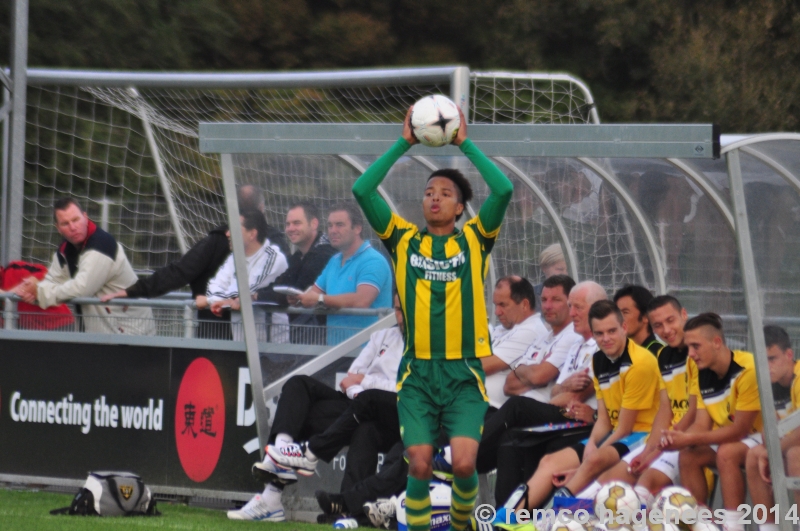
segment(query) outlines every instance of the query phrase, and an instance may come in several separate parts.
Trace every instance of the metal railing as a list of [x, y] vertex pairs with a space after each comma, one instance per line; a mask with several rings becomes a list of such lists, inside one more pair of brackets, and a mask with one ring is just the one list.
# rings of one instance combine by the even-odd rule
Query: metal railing
[[[76, 305], [87, 305], [147, 307], [152, 309], [156, 333], [157, 337], [175, 337], [226, 340], [232, 339], [231, 324], [228, 320], [207, 320], [198, 318], [196, 303], [187, 292], [172, 292], [155, 299], [134, 299], [120, 298], [105, 302], [93, 297], [74, 298], [67, 303], [71, 308], [76, 321], [70, 325], [56, 325], [56, 319], [62, 318], [64, 314], [51, 314], [43, 312], [19, 312], [17, 303], [22, 300], [11, 292], [0, 293], [0, 300], [6, 300], [2, 314], [2, 330], [35, 330], [39, 332], [55, 331], [62, 332], [80, 332], [80, 319], [86, 319], [73, 310]], [[350, 308], [342, 309], [287, 307], [254, 303], [258, 309], [268, 314], [278, 313], [283, 314], [370, 316], [382, 317], [393, 312], [391, 308], [370, 309], [366, 308]], [[289, 327], [305, 330], [309, 333], [296, 334], [312, 338], [321, 336], [324, 340], [326, 327], [307, 325], [267, 323], [260, 335], [267, 342], [288, 343]], [[334, 327], [343, 335], [349, 336], [359, 330], [340, 327]], [[319, 341], [310, 341], [309, 344], [319, 344]]]

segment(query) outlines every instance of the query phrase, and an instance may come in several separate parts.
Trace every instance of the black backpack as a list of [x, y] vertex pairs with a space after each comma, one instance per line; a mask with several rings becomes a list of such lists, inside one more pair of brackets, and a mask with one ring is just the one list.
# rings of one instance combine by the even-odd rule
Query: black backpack
[[129, 472], [91, 472], [83, 486], [76, 495], [70, 506], [50, 511], [51, 514], [63, 514], [89, 516], [128, 516], [145, 515], [152, 516], [161, 514], [156, 510], [156, 503], [149, 488], [145, 486], [139, 475]]

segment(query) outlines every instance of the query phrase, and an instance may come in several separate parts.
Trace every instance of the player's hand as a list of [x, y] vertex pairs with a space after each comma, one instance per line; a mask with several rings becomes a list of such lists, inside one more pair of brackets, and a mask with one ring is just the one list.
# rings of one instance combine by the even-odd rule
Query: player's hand
[[195, 299], [195, 304], [198, 309], [204, 309], [208, 307], [209, 306], [207, 296], [203, 295], [198, 295]]
[[230, 309], [235, 311], [239, 311], [241, 308], [240, 300], [239, 298], [235, 298], [230, 300]]
[[652, 462], [660, 456], [662, 452], [657, 448], [650, 452], [646, 451], [636, 457], [632, 460], [628, 469], [629, 473], [635, 476], [638, 476], [644, 472], [650, 466]]
[[570, 470], [554, 473], [552, 480], [553, 485], [557, 488], [563, 487], [576, 473], [577, 469], [570, 469]]
[[413, 109], [412, 105], [408, 110], [405, 118], [403, 123], [402, 138], [406, 140], [410, 145], [418, 144], [419, 142], [413, 133], [411, 123], [411, 117]]
[[340, 385], [340, 389], [344, 392], [346, 392], [348, 388], [354, 385], [359, 385], [363, 381], [365, 374], [360, 374], [348, 373], [346, 377], [341, 380]]
[[771, 475], [769, 464], [768, 456], [765, 451], [758, 456], [757, 464], [760, 477], [768, 484], [772, 484]]
[[686, 433], [672, 430], [663, 430], [659, 446], [661, 450], [670, 451], [675, 450], [679, 450], [691, 445], [690, 438]]
[[451, 143], [459, 147], [467, 137], [467, 122], [465, 117], [460, 107], [457, 104], [459, 114], [460, 122], [460, 126], [457, 134], [455, 138]]
[[101, 302], [107, 302], [113, 299], [118, 298], [125, 298], [128, 296], [127, 291], [123, 289], [113, 293], [103, 295], [99, 298]]

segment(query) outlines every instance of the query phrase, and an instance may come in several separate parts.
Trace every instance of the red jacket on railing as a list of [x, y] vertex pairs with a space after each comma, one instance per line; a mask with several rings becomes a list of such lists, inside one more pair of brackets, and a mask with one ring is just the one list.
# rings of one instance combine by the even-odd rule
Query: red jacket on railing
[[[25, 303], [20, 301], [18, 305], [18, 320], [17, 325], [18, 329], [41, 330], [49, 330], [66, 326], [74, 323], [73, 314], [66, 304], [61, 304], [44, 309], [38, 306]], [[11, 261], [5, 269], [0, 266], [0, 289], [7, 291], [14, 288], [26, 278], [30, 276], [34, 276], [41, 281], [47, 273], [47, 267], [22, 261]]]

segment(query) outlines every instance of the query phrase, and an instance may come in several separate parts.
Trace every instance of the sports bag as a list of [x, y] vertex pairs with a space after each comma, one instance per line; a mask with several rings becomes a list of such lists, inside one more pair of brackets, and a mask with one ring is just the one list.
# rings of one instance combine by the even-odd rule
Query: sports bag
[[129, 472], [91, 472], [82, 487], [73, 500], [70, 506], [50, 511], [51, 514], [115, 516], [156, 515], [160, 514], [156, 509], [156, 503], [149, 488], [145, 486], [139, 475]]

